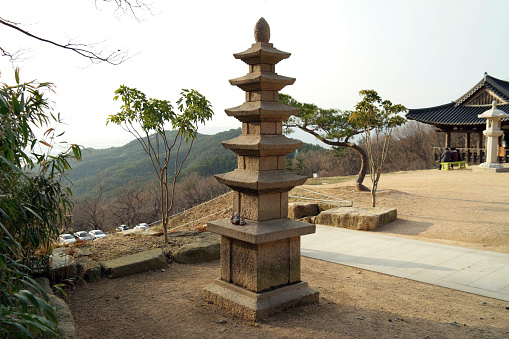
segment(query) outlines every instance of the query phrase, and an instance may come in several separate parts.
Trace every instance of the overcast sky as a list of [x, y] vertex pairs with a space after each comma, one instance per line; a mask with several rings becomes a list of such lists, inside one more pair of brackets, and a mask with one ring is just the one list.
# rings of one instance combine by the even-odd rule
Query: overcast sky
[[[359, 99], [358, 92], [362, 89], [374, 89], [384, 98], [413, 109], [444, 104], [456, 99], [481, 80], [485, 71], [497, 78], [509, 80], [509, 49], [505, 39], [509, 26], [509, 1], [471, 0], [411, 1], [407, 0], [339, 1], [221, 1], [172, 1], [152, 0], [152, 15], [139, 11], [142, 22], [116, 12], [113, 4], [90, 0], [0, 0], [1, 17], [24, 25], [33, 34], [64, 43], [70, 38], [79, 43], [104, 42], [104, 46], [113, 50], [128, 50], [132, 58], [117, 66], [106, 64], [92, 65], [85, 59], [73, 53], [31, 39], [11, 29], [0, 26], [1, 47], [11, 51], [30, 47], [24, 61], [16, 64], [20, 67], [22, 80], [50, 81], [57, 85], [53, 99], [56, 112], [60, 112], [65, 122], [66, 140], [89, 147], [100, 148], [122, 145], [133, 138], [117, 126], [106, 125], [107, 116], [118, 112], [121, 103], [112, 101], [115, 90], [121, 85], [138, 88], [150, 97], [176, 101], [182, 88], [193, 88], [205, 95], [212, 103], [215, 113], [213, 120], [200, 128], [201, 133], [210, 134], [242, 126], [237, 120], [226, 116], [224, 109], [240, 105], [244, 100], [244, 92], [228, 83], [229, 79], [246, 75], [248, 66], [231, 55], [248, 49], [254, 41], [254, 25], [261, 16], [270, 24], [272, 42], [276, 48], [293, 54], [275, 66], [277, 74], [297, 78], [295, 84], [282, 90], [302, 102], [312, 102], [323, 108], [351, 109]], [[1, 82], [14, 83], [12, 66], [5, 57], [0, 59]]]

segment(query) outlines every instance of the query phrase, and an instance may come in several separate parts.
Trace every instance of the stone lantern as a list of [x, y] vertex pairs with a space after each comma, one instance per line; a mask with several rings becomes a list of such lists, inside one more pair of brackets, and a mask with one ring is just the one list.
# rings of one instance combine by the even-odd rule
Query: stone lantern
[[221, 277], [204, 290], [204, 298], [242, 317], [253, 320], [261, 319], [288, 307], [309, 303], [318, 302], [318, 292], [310, 288], [307, 283], [300, 280], [300, 236], [315, 233], [315, 225], [288, 219], [288, 191], [306, 181], [306, 177], [287, 172], [285, 168], [285, 156], [303, 144], [299, 141], [282, 136], [282, 122], [292, 115], [298, 114], [299, 110], [279, 103], [279, 91], [287, 85], [292, 85], [296, 79], [278, 75], [275, 71], [275, 65], [280, 61], [289, 57], [290, 53], [282, 52], [269, 43], [271, 29], [262, 17], [255, 26], [255, 43], [248, 49], [233, 56], [249, 65], [249, 74], [229, 81], [244, 91], [246, 100], [242, 105], [225, 110], [227, 114], [242, 122], [242, 133], [239, 137], [223, 142], [223, 146], [238, 154], [238, 168], [232, 172], [216, 175], [218, 181], [230, 187], [234, 192], [232, 219], [217, 220], [207, 224], [207, 229], [221, 235]]
[[501, 119], [509, 116], [508, 114], [496, 108], [496, 100], [494, 100], [491, 109], [479, 115], [478, 114], [478, 118], [486, 118], [486, 129], [483, 133], [486, 137], [486, 161], [478, 166], [484, 168], [505, 168], [497, 161], [498, 151], [498, 139], [504, 132], [500, 129], [501, 123]]

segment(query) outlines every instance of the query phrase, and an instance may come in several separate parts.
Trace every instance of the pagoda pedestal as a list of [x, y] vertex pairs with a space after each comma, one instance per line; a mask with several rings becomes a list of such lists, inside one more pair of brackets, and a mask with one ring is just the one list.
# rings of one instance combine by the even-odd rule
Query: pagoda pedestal
[[275, 71], [275, 64], [291, 55], [276, 49], [269, 43], [270, 33], [268, 24], [262, 17], [255, 26], [255, 43], [247, 51], [233, 55], [248, 64], [250, 72], [246, 76], [229, 81], [246, 92], [246, 102], [240, 106], [225, 110], [227, 114], [236, 118], [242, 122], [242, 134], [238, 137], [222, 143], [225, 148], [230, 149], [238, 155], [238, 168], [232, 172], [216, 175], [218, 181], [230, 187], [234, 192], [233, 211], [246, 219], [246, 225], [234, 225], [229, 218], [207, 223], [208, 230], [221, 235], [221, 277], [204, 290], [204, 298], [244, 318], [253, 320], [262, 319], [286, 308], [318, 301], [318, 292], [310, 288], [307, 283], [300, 280], [300, 236], [315, 233], [315, 225], [288, 219], [288, 191], [306, 181], [306, 177], [293, 174], [285, 171], [285, 156], [303, 144], [299, 141], [282, 136], [282, 122], [291, 115], [297, 114], [299, 110], [279, 103], [279, 90], [293, 83], [295, 79], [278, 75]]
[[207, 227], [210, 231], [221, 234], [221, 277], [205, 289], [205, 299], [210, 301], [244, 318], [254, 320], [265, 318], [286, 308], [318, 301], [318, 292], [308, 287], [308, 284], [300, 280], [300, 236], [316, 232], [314, 225], [302, 223], [286, 218], [259, 222], [248, 221], [244, 227], [231, 224], [229, 218], [208, 223]]

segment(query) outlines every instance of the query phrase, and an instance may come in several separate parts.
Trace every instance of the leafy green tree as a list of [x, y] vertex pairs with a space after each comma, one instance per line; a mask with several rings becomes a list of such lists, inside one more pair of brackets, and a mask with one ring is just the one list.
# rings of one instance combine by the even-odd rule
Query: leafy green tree
[[[33, 338], [59, 336], [55, 311], [47, 302], [47, 297], [40, 286], [30, 277], [30, 269], [25, 265], [39, 248], [51, 248], [51, 241], [57, 237], [69, 211], [72, 206], [70, 200], [70, 189], [64, 189], [62, 181], [70, 168], [69, 159], [81, 159], [80, 146], [64, 144], [64, 151], [53, 149], [57, 138], [54, 127], [47, 129], [42, 138], [36, 138], [33, 128], [43, 128], [54, 122], [59, 123], [59, 117], [44, 112], [50, 108], [48, 101], [44, 96], [45, 92], [53, 88], [50, 83], [20, 82], [18, 68], [15, 72], [16, 85], [0, 84], [0, 284], [0, 337], [18, 337]], [[37, 291], [40, 297], [27, 290]]]
[[393, 129], [405, 123], [406, 119], [398, 114], [405, 112], [406, 108], [400, 104], [393, 105], [389, 100], [383, 100], [375, 90], [361, 90], [359, 93], [363, 99], [357, 104], [354, 111], [350, 112], [349, 122], [353, 125], [361, 129], [364, 142], [366, 146], [370, 165], [370, 173], [372, 184], [371, 192], [372, 198], [372, 206], [376, 207], [376, 192], [384, 162], [388, 153]]
[[[115, 92], [114, 100], [122, 99], [123, 104], [119, 113], [109, 116], [107, 123], [111, 122], [121, 126], [125, 130], [135, 136], [150, 159], [160, 184], [161, 208], [161, 216], [166, 244], [168, 242], [167, 229], [170, 213], [173, 207], [176, 181], [191, 150], [193, 142], [197, 134], [197, 127], [199, 123], [203, 123], [211, 119], [213, 114], [210, 103], [205, 97], [195, 90], [182, 90], [177, 105], [179, 113], [175, 112], [171, 102], [164, 100], [148, 99], [145, 94], [136, 89], [122, 86]], [[171, 153], [176, 152], [174, 172], [170, 174], [168, 170]], [[172, 140], [168, 138], [165, 129], [168, 123], [170, 128], [178, 132]], [[180, 155], [182, 143], [190, 143], [189, 148]]]
[[284, 122], [287, 133], [293, 128], [298, 128], [314, 136], [325, 144], [335, 147], [345, 147], [354, 150], [361, 158], [361, 167], [356, 180], [356, 190], [360, 191], [364, 190], [368, 190], [363, 184], [364, 179], [368, 169], [368, 157], [364, 149], [358, 145], [353, 139], [354, 136], [362, 133], [362, 129], [360, 129], [349, 121], [350, 113], [334, 109], [323, 109], [313, 104], [299, 102], [290, 96], [285, 94], [279, 93], [279, 100], [280, 102], [289, 106], [300, 108], [299, 114], [289, 118]]

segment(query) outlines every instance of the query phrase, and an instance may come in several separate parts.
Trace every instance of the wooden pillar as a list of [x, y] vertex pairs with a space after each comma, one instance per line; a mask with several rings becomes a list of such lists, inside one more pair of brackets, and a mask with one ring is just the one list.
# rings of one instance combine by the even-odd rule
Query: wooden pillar
[[478, 140], [477, 147], [479, 150], [483, 148], [483, 142], [484, 136], [483, 131], [480, 131], [478, 136]]
[[465, 146], [468, 150], [470, 148], [471, 140], [470, 136], [470, 132], [467, 132], [466, 135], [466, 142]]
[[450, 148], [451, 146], [451, 130], [447, 130], [446, 132], [445, 145], [446, 148]]
[[483, 150], [483, 142], [484, 136], [483, 131], [479, 131], [477, 147], [478, 157], [478, 162], [479, 164], [483, 162], [484, 158], [482, 148]]

